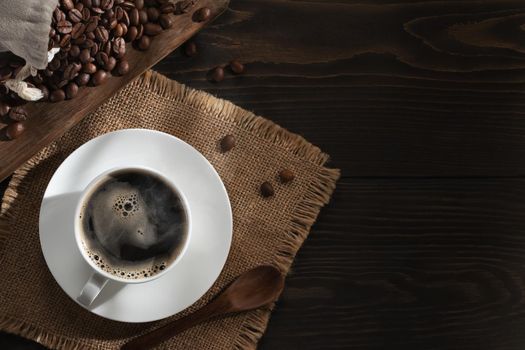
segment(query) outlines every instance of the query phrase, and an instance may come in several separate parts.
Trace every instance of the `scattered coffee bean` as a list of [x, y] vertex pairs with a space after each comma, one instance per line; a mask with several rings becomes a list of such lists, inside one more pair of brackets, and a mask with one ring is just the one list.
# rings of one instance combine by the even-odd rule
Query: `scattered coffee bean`
[[25, 125], [21, 122], [15, 122], [8, 125], [5, 132], [8, 139], [13, 140], [17, 138], [24, 133], [25, 129]]
[[198, 54], [197, 45], [194, 43], [196, 42], [189, 41], [191, 42], [187, 42], [184, 46], [184, 53], [187, 55], [185, 56], [192, 57]]
[[51, 92], [49, 99], [52, 102], [60, 102], [64, 100], [65, 100], [66, 96], [65, 92], [62, 89], [58, 89]]
[[291, 170], [287, 169], [284, 169], [279, 172], [279, 177], [281, 182], [285, 184], [286, 183], [288, 183], [294, 180], [295, 176], [293, 172]]
[[19, 106], [17, 107], [11, 108], [8, 115], [9, 115], [9, 118], [14, 121], [25, 121], [27, 118], [27, 112], [25, 108], [21, 106]]
[[194, 13], [193, 20], [196, 22], [201, 22], [208, 21], [211, 17], [211, 11], [209, 8], [205, 7], [198, 10]]
[[10, 107], [7, 103], [1, 102], [0, 103], [0, 117], [6, 116], [9, 112], [10, 111]]
[[117, 60], [113, 57], [109, 57], [107, 63], [103, 66], [104, 70], [110, 72], [114, 70], [117, 64]]
[[211, 75], [210, 77], [212, 81], [217, 83], [223, 81], [224, 79], [224, 69], [221, 67], [216, 67], [211, 71]]
[[232, 135], [225, 135], [227, 136], [223, 137], [220, 143], [221, 148], [222, 152], [227, 152], [231, 150], [235, 147], [236, 143], [235, 137]]
[[243, 64], [240, 61], [236, 60], [232, 60], [230, 63], [230, 67], [233, 73], [237, 74], [241, 74], [243, 73], [245, 68]]
[[274, 189], [271, 183], [269, 182], [265, 182], [261, 185], [260, 189], [261, 195], [266, 198], [269, 197], [273, 196], [275, 192], [274, 193]]

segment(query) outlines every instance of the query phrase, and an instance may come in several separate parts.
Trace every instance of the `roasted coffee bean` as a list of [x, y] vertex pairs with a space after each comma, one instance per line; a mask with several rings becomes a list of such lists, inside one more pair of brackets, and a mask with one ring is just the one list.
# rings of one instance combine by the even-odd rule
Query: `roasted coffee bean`
[[82, 12], [76, 9], [73, 9], [68, 12], [68, 19], [73, 23], [78, 23], [82, 21], [83, 20], [83, 16]]
[[106, 28], [99, 26], [95, 29], [94, 34], [95, 32], [95, 38], [100, 42], [106, 42], [109, 38], [109, 34]]
[[91, 76], [89, 74], [85, 73], [82, 73], [78, 75], [75, 80], [78, 86], [84, 86], [88, 84], [90, 80]]
[[146, 11], [144, 10], [140, 10], [139, 13], [139, 22], [143, 24], [149, 23], [148, 22], [148, 16]]
[[148, 7], [147, 11], [148, 19], [149, 21], [153, 22], [157, 22], [158, 19], [160, 15], [160, 12], [158, 8], [154, 7]]
[[103, 46], [101, 51], [105, 52], [108, 56], [110, 56], [112, 52], [112, 43], [109, 41], [108, 40]]
[[91, 0], [91, 6], [94, 7], [100, 7], [101, 5], [101, 0]]
[[103, 84], [107, 81], [108, 75], [109, 74], [105, 71], [103, 70], [99, 70], [93, 75], [91, 80], [94, 86], [102, 85]]
[[8, 115], [11, 120], [16, 121], [25, 121], [27, 118], [27, 112], [25, 108], [21, 106], [16, 107], [12, 108], [11, 108]]
[[220, 144], [222, 152], [227, 152], [231, 150], [235, 147], [236, 143], [235, 137], [232, 135], [227, 135], [221, 139]]
[[84, 21], [88, 21], [91, 17], [91, 12], [89, 8], [83, 8], [82, 11], [82, 20]]
[[236, 60], [232, 60], [230, 63], [230, 68], [234, 74], [241, 74], [244, 72], [245, 68], [243, 64], [240, 61]]
[[126, 36], [126, 41], [130, 42], [134, 41], [137, 37], [138, 32], [137, 27], [133, 26], [129, 28], [127, 33]]
[[73, 39], [76, 39], [80, 37], [84, 33], [86, 29], [86, 25], [82, 23], [77, 23], [73, 26], [72, 30], [71, 35]]
[[84, 7], [84, 6], [81, 2], [77, 2], [75, 5], [75, 8], [80, 11], [83, 11]]
[[120, 58], [124, 56], [126, 52], [126, 44], [124, 39], [122, 38], [115, 38], [112, 44], [112, 50], [115, 55]]
[[137, 45], [140, 50], [147, 50], [150, 46], [151, 44], [150, 39], [148, 36], [144, 35], [139, 39], [138, 45]]
[[135, 7], [135, 6], [134, 2], [130, 1], [124, 1], [121, 5], [124, 9], [129, 10], [127, 11], [134, 9]]
[[103, 66], [104, 70], [109, 71], [113, 71], [115, 68], [117, 64], [117, 60], [113, 57], [109, 57], [107, 63]]
[[62, 37], [59, 44], [62, 49], [63, 47], [63, 49], [70, 44], [71, 40], [71, 35], [69, 34], [67, 34], [63, 36]]
[[135, 7], [133, 10], [131, 10], [129, 14], [130, 22], [131, 25], [136, 26], [140, 23], [139, 10], [138, 11]]
[[101, 3], [101, 7], [103, 10], [107, 10], [113, 7], [114, 5], [114, 0], [101, 0], [100, 3]]
[[83, 48], [88, 49], [92, 48], [95, 44], [94, 40], [90, 38], [87, 38], [80, 46]]
[[162, 28], [159, 24], [153, 23], [146, 23], [144, 26], [144, 33], [149, 36], [155, 36], [161, 33], [162, 32]]
[[97, 68], [95, 64], [91, 63], [87, 63], [82, 66], [82, 70], [84, 73], [93, 74], [97, 71]]
[[6, 137], [11, 140], [15, 139], [22, 135], [24, 133], [25, 129], [25, 125], [21, 122], [16, 122], [9, 124], [5, 130], [6, 134]]
[[91, 17], [88, 22], [86, 26], [85, 32], [88, 33], [92, 32], [97, 28], [98, 24], [98, 17]]
[[98, 52], [95, 58], [96, 63], [100, 66], [103, 66], [107, 64], [109, 57], [105, 52]]
[[65, 92], [61, 89], [58, 89], [51, 92], [49, 99], [52, 102], [59, 102], [65, 100], [66, 94], [65, 96]]
[[118, 24], [118, 20], [117, 22], [116, 18], [110, 18], [112, 19], [108, 20], [108, 25], [106, 25], [110, 28], [108, 29], [114, 29]]
[[119, 6], [117, 7], [116, 7], [114, 11], [115, 13], [115, 18], [119, 21], [121, 22], [123, 18], [125, 10], [121, 7]]
[[73, 0], [61, 0], [61, 3], [65, 10], [72, 10], [74, 8], [74, 4]]
[[69, 64], [65, 69], [63, 73], [63, 78], [67, 80], [71, 80], [76, 76], [77, 72], [76, 68], [74, 64]]
[[135, 7], [140, 10], [144, 8], [144, 0], [135, 0]]
[[211, 17], [211, 11], [209, 8], [205, 7], [204, 8], [200, 8], [199, 10], [195, 12], [193, 16], [193, 20], [196, 22], [201, 22], [208, 21]]
[[97, 55], [96, 54], [98, 53], [99, 49], [99, 45], [96, 44], [90, 48], [90, 53], [92, 57]]
[[72, 82], [68, 84], [65, 89], [66, 95], [67, 98], [70, 99], [74, 98], [78, 93], [79, 89], [78, 85], [76, 83]]
[[127, 74], [129, 71], [129, 64], [127, 60], [122, 60], [118, 62], [116, 69], [117, 74], [121, 76]]
[[81, 1], [85, 7], [91, 8], [92, 6], [92, 0], [83, 0]]
[[72, 23], [68, 21], [62, 21], [58, 22], [56, 27], [58, 32], [61, 34], [67, 34], [71, 33], [72, 29]]
[[271, 183], [269, 182], [265, 182], [261, 184], [260, 188], [260, 192], [263, 197], [267, 198], [273, 196], [275, 192], [273, 187]]
[[174, 12], [175, 11], [175, 7], [171, 2], [167, 2], [167, 3], [162, 4], [160, 8], [161, 13], [166, 14], [170, 14]]
[[210, 77], [212, 81], [217, 83], [223, 81], [224, 79], [225, 74], [224, 73], [224, 69], [221, 67], [215, 67], [211, 72]]
[[52, 18], [53, 22], [57, 23], [64, 20], [65, 18], [65, 14], [58, 8], [56, 8], [53, 12], [53, 16]]
[[144, 33], [144, 26], [141, 24], [140, 23], [137, 27], [137, 35], [136, 40], [137, 40], [141, 39]]
[[10, 107], [7, 103], [3, 102], [0, 101], [0, 117], [6, 116], [9, 112], [10, 111]]
[[124, 25], [119, 23], [115, 28], [113, 31], [113, 35], [116, 37], [122, 37], [124, 34]]
[[166, 14], [161, 14], [163, 15], [159, 16], [159, 22], [163, 29], [168, 29], [172, 27], [173, 25], [173, 20], [171, 16]]
[[176, 14], [180, 14], [189, 13], [197, 2], [197, 0], [182, 0], [184, 1], [179, 1], [176, 5], [175, 12]]
[[187, 55], [185, 56], [192, 57], [198, 54], [197, 45], [194, 43], [196, 42], [187, 42], [184, 46], [184, 53]]
[[283, 184], [288, 183], [294, 180], [295, 176], [293, 172], [291, 170], [287, 169], [284, 169], [279, 172], [279, 178], [280, 180]]
[[129, 15], [125, 10], [123, 13], [123, 17], [121, 21], [124, 24], [129, 27], [131, 25], [130, 23], [130, 19]]
[[90, 50], [88, 49], [83, 49], [80, 53], [79, 60], [80, 58], [80, 62], [84, 63], [84, 64], [89, 62], [91, 61], [91, 57]]

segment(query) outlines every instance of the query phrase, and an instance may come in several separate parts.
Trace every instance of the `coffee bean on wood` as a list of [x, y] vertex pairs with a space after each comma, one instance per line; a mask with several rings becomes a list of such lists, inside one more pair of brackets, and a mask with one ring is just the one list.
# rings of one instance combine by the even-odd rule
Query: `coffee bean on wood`
[[5, 130], [6, 136], [8, 139], [12, 140], [17, 138], [22, 135], [25, 130], [25, 125], [21, 122], [15, 122], [10, 124], [9, 124]]

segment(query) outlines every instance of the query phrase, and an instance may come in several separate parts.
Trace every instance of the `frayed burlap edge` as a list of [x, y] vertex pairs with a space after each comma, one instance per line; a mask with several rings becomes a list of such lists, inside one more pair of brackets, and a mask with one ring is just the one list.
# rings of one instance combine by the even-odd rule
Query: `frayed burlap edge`
[[[329, 156], [300, 136], [289, 132], [276, 124], [241, 108], [228, 101], [219, 99], [207, 93], [190, 88], [171, 80], [153, 71], [148, 71], [130, 84], [147, 87], [164, 98], [182, 102], [194, 108], [203, 110], [226, 122], [235, 123], [241, 128], [286, 150], [299, 157], [322, 167], [328, 161]], [[297, 252], [306, 238], [322, 207], [328, 203], [340, 176], [340, 170], [323, 167], [311, 183], [304, 197], [298, 204], [293, 212], [290, 225], [282, 242], [282, 248], [278, 251], [275, 264], [282, 271], [287, 272]], [[75, 350], [88, 348], [88, 344], [62, 336], [52, 334], [44, 330], [8, 316], [1, 316], [0, 321], [0, 328], [8, 332], [28, 338], [50, 348], [62, 348]], [[4, 195], [0, 212], [0, 246], [9, 235], [11, 227], [16, 227], [12, 221], [16, 219], [16, 198], [25, 192], [23, 181], [31, 170], [38, 162], [39, 154], [26, 163], [15, 172]], [[270, 316], [271, 310], [258, 310], [248, 314], [234, 343], [234, 349], [239, 350], [255, 349], [259, 340], [265, 332]]]

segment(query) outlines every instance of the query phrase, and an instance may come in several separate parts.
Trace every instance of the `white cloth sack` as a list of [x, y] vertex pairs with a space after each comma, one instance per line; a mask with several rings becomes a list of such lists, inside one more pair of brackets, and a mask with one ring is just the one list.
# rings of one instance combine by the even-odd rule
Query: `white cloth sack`
[[58, 0], [0, 0], [0, 52], [5, 51], [10, 51], [20, 57], [25, 59], [27, 64], [38, 69], [43, 69], [47, 66], [48, 60], [48, 50], [49, 32], [51, 24], [53, 12], [58, 4]]

